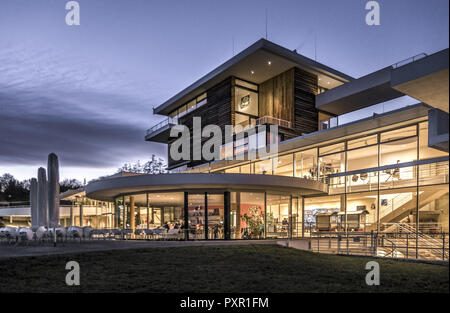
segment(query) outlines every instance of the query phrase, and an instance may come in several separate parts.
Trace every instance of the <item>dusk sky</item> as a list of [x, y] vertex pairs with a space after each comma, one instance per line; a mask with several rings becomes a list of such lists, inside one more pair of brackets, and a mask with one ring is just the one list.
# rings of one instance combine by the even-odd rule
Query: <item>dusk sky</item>
[[268, 40], [272, 41], [314, 59], [314, 38], [317, 37], [317, 61], [357, 78], [422, 52], [430, 54], [449, 47], [449, 0], [380, 0], [381, 26], [368, 26], [365, 22], [365, 0], [228, 1], [198, 0], [181, 1], [119, 0], [79, 0], [81, 11], [81, 26], [68, 26], [65, 22], [67, 0], [0, 0], [0, 174], [10, 173], [20, 180], [35, 176], [39, 166], [45, 166], [48, 153], [55, 152], [60, 158], [61, 178], [91, 179], [103, 175], [113, 174], [122, 163], [149, 160], [152, 153], [166, 158], [166, 148], [162, 145], [144, 141], [145, 130], [163, 118], [152, 114], [152, 107], [160, 104], [233, 56], [233, 38], [235, 53], [241, 51], [265, 35], [265, 11], [268, 11]]

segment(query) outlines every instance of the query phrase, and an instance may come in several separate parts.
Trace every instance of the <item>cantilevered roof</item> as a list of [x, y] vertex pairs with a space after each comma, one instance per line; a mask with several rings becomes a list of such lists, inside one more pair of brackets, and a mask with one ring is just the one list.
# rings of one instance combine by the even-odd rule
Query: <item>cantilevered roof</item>
[[290, 50], [264, 39], [261, 39], [235, 56], [189, 86], [165, 102], [154, 109], [154, 113], [159, 114], [166, 115], [184, 103], [199, 95], [228, 77], [233, 76], [259, 84], [293, 67], [297, 67], [316, 74], [320, 80], [319, 84], [328, 89], [336, 87], [354, 79], [347, 75]]
[[449, 111], [449, 49], [447, 48], [428, 56], [424, 54], [418, 55], [364, 76], [327, 91], [316, 96], [316, 108], [323, 111], [338, 115], [347, 113], [373, 105], [387, 101], [406, 95], [410, 96], [427, 104], [447, 112]]
[[115, 197], [125, 194], [152, 192], [186, 191], [199, 190], [203, 191], [216, 189], [227, 190], [235, 189], [242, 190], [263, 190], [292, 192], [301, 195], [309, 195], [314, 194], [323, 195], [327, 193], [327, 185], [317, 181], [302, 178], [270, 175], [238, 174], [204, 173], [186, 174], [188, 173], [175, 173], [173, 174], [152, 174], [136, 176], [108, 178], [89, 183], [86, 187], [87, 196], [93, 199], [105, 201], [113, 201]]

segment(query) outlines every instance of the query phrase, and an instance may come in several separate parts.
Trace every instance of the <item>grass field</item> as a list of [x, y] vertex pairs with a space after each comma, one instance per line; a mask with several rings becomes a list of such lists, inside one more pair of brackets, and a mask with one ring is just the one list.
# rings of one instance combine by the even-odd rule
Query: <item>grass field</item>
[[[47, 256], [0, 259], [0, 292], [444, 292], [449, 293], [449, 266], [402, 262], [390, 260], [377, 260], [380, 264], [381, 286], [367, 286], [365, 282], [365, 265], [370, 259], [365, 258], [322, 255], [273, 245], [248, 245], [242, 246], [192, 247], [159, 248], [107, 251]], [[71, 260], [79, 261], [81, 272], [81, 286], [66, 286], [65, 281], [66, 272], [65, 263]]]

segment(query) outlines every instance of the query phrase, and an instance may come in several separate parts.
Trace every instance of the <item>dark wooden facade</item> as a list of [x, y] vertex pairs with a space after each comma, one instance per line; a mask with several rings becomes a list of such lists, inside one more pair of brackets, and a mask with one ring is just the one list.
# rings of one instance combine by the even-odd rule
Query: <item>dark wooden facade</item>
[[[318, 86], [317, 76], [297, 68], [293, 68], [266, 81], [259, 85], [259, 117], [270, 116], [291, 122], [291, 129], [279, 127], [279, 132], [283, 134], [284, 139], [296, 137], [306, 133], [310, 133], [318, 130], [318, 112], [315, 106], [315, 95], [317, 94]], [[224, 136], [225, 125], [234, 125], [233, 88], [233, 82], [234, 78], [230, 77], [207, 91], [207, 104], [206, 104], [178, 119], [179, 123], [187, 126], [191, 133], [191, 161], [187, 162], [183, 160], [175, 161], [170, 158], [170, 146], [174, 139], [169, 142], [169, 169], [177, 167], [185, 164], [189, 167], [195, 166], [208, 162], [204, 160], [193, 160], [192, 146], [193, 124], [193, 117], [197, 116], [201, 117], [202, 127], [212, 124], [220, 127]], [[202, 138], [202, 144], [208, 140], [210, 138]]]
[[[204, 160], [193, 160], [193, 155], [192, 150], [193, 144], [192, 140], [193, 130], [193, 117], [196, 116], [201, 117], [202, 128], [207, 125], [215, 125], [219, 126], [224, 134], [225, 125], [231, 125], [231, 119], [232, 104], [231, 97], [231, 79], [230, 77], [207, 91], [207, 103], [204, 105], [180, 118], [179, 119], [179, 123], [188, 127], [191, 134], [191, 161], [187, 163], [188, 167], [196, 166], [208, 162]], [[175, 161], [170, 158], [170, 145], [176, 139], [172, 139], [169, 145], [168, 156], [169, 164], [169, 169], [176, 167], [182, 164], [187, 164], [184, 160]], [[208, 138], [202, 138], [202, 144], [208, 140]]]
[[315, 96], [317, 93], [317, 76], [297, 68], [292, 68], [262, 83], [259, 88], [259, 106], [260, 116], [270, 116], [291, 122], [292, 129], [280, 129], [286, 139], [298, 136], [318, 130], [318, 112], [315, 107]]

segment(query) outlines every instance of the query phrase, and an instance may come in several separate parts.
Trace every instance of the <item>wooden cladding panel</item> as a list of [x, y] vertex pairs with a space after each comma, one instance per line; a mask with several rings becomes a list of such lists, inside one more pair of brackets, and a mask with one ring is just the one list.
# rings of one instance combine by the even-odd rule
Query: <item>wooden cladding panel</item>
[[262, 83], [259, 88], [259, 102], [260, 116], [270, 116], [292, 122], [294, 122], [294, 91], [293, 87], [294, 75], [294, 69], [291, 69]]
[[273, 116], [273, 79], [269, 79], [261, 84], [259, 87], [259, 113], [260, 117], [267, 116]]
[[299, 135], [306, 133], [310, 133], [318, 130], [318, 112], [315, 106], [315, 97], [318, 88], [317, 81], [317, 76], [297, 68], [295, 68], [294, 75], [294, 123], [293, 127], [296, 134]]
[[[222, 130], [223, 135], [224, 133], [225, 125], [230, 125], [232, 117], [231, 116], [232, 109], [231, 92], [231, 77], [213, 87], [207, 91], [207, 103], [199, 108], [178, 119], [179, 123], [188, 127], [191, 135], [191, 161], [187, 166], [195, 166], [206, 162], [208, 161], [200, 160], [194, 161], [192, 153], [193, 120], [193, 116], [201, 117], [201, 124], [202, 128], [207, 125], [213, 124], [219, 126]], [[169, 146], [168, 155], [169, 164], [169, 168], [185, 162], [184, 160], [175, 161], [170, 158], [170, 143]], [[202, 145], [207, 140], [210, 138], [202, 138]]]

